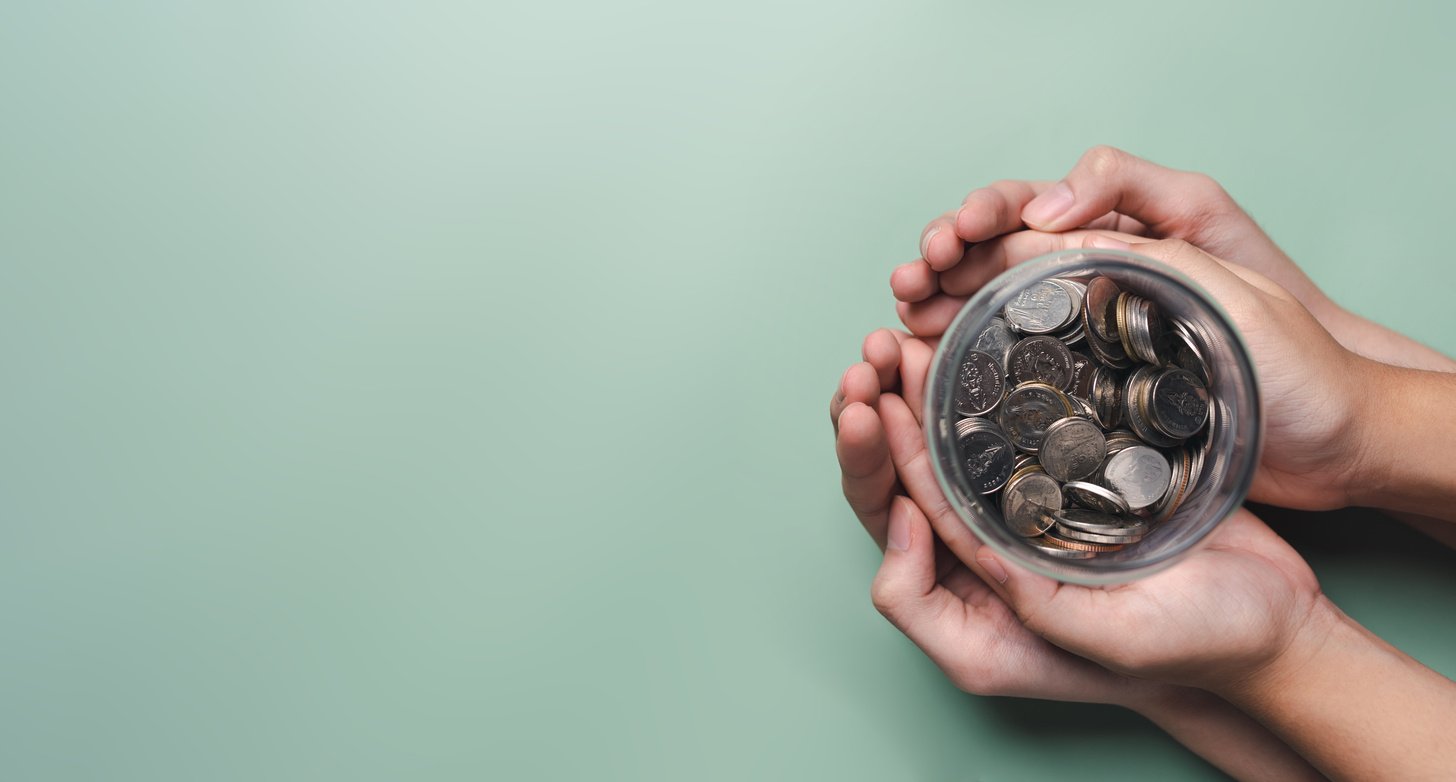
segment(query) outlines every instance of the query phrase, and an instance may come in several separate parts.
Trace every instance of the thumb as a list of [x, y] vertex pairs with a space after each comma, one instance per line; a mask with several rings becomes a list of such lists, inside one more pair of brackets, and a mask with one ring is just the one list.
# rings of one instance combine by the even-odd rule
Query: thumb
[[1128, 250], [1165, 263], [1186, 275], [1200, 285], [1225, 307], [1231, 307], [1248, 296], [1250, 286], [1267, 292], [1280, 290], [1276, 284], [1254, 271], [1228, 263], [1183, 240], [1177, 239], [1150, 240], [1134, 237], [1104, 233], [1088, 233], [1083, 242], [1083, 247], [1122, 250]]
[[946, 601], [954, 598], [948, 591], [939, 588], [934, 558], [934, 539], [928, 519], [910, 498], [900, 495], [891, 503], [884, 558], [871, 586], [871, 596], [876, 609], [905, 634], [921, 646], [928, 619], [935, 617]]
[[1028, 226], [1045, 231], [1063, 231], [1087, 224], [1111, 211], [1133, 218], [1159, 233], [1203, 243], [1200, 233], [1211, 229], [1227, 231], [1230, 219], [1254, 225], [1218, 183], [1206, 175], [1166, 168], [1112, 147], [1098, 146], [1086, 152], [1065, 178], [1028, 203], [1022, 213], [1022, 219]]

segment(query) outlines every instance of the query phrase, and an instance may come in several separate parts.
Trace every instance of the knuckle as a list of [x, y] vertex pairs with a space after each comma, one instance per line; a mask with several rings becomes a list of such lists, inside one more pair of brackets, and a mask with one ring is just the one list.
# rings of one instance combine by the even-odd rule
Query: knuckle
[[885, 578], [877, 577], [871, 582], [870, 595], [872, 604], [881, 615], [893, 622], [896, 615], [899, 602], [894, 590]]
[[1117, 172], [1124, 164], [1129, 154], [1120, 149], [1107, 145], [1099, 145], [1091, 148], [1083, 155], [1079, 166], [1093, 176], [1101, 178], [1109, 176]]
[[1221, 184], [1210, 175], [1200, 172], [1191, 172], [1187, 175], [1189, 189], [1203, 196], [1205, 200], [1231, 200]]
[[969, 694], [981, 696], [994, 696], [1003, 694], [1005, 687], [997, 671], [987, 665], [978, 662], [972, 661], [957, 666], [951, 676], [952, 680], [958, 688]]

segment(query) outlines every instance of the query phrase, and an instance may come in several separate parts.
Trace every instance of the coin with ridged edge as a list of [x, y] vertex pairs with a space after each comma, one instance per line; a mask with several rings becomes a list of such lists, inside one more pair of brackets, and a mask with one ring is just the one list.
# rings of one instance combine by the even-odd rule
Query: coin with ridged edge
[[1212, 394], [1206, 359], [1220, 344], [1204, 324], [1165, 315], [1159, 303], [1100, 274], [1045, 278], [1020, 291], [999, 315], [981, 326], [968, 350], [961, 355], [949, 405], [962, 417], [955, 422], [957, 483], [968, 491], [995, 496], [1005, 526], [1039, 557], [1078, 560], [1112, 554], [1140, 542], [1164, 523], [1179, 524], [1179, 509], [1189, 502], [1199, 505], [1213, 487], [1198, 483], [1218, 433], [1227, 430], [1227, 411]]
[[1151, 403], [1149, 410], [1150, 423], [1164, 434], [1177, 439], [1187, 439], [1202, 429], [1208, 417], [1208, 393], [1206, 387], [1192, 372], [1182, 369], [1173, 369], [1161, 373], [1152, 383], [1150, 391]]
[[992, 317], [978, 332], [972, 343], [971, 348], [991, 355], [1004, 368], [1009, 356], [1010, 350], [1019, 339], [1006, 321], [999, 317]]
[[1151, 506], [1163, 497], [1168, 490], [1171, 477], [1171, 468], [1168, 461], [1162, 454], [1150, 447], [1138, 445], [1124, 449], [1108, 459], [1104, 468], [1104, 474], [1107, 485], [1114, 490], [1135, 510]]
[[1042, 382], [1064, 391], [1069, 387], [1072, 379], [1073, 361], [1071, 352], [1063, 343], [1050, 336], [1032, 336], [1020, 340], [1011, 350], [1006, 371], [1015, 383]]
[[976, 418], [967, 418], [957, 423], [957, 441], [962, 470], [967, 483], [973, 491], [983, 494], [994, 492], [1006, 484], [1012, 472], [1014, 449], [995, 424]]
[[1041, 463], [1048, 474], [1060, 481], [1078, 480], [1093, 474], [1101, 464], [1105, 455], [1106, 441], [1101, 429], [1089, 419], [1078, 417], [1068, 417], [1053, 423], [1046, 431], [1039, 454]]
[[1075, 409], [1068, 397], [1058, 389], [1042, 383], [1026, 383], [1012, 389], [1004, 399], [999, 412], [999, 421], [1004, 432], [1012, 444], [1022, 451], [1033, 454], [1038, 452], [1046, 431], [1053, 423], [1074, 413]]
[[1116, 492], [1094, 483], [1081, 481], [1068, 481], [1063, 486], [1063, 492], [1069, 503], [1108, 514], [1129, 514], [1131, 510], [1123, 499]]
[[989, 413], [1000, 403], [1005, 391], [1005, 379], [1001, 365], [991, 354], [973, 350], [964, 354], [958, 375], [954, 398], [954, 405], [957, 412], [966, 416], [980, 416]]
[[1072, 316], [1073, 300], [1067, 290], [1050, 280], [1041, 280], [1020, 291], [1003, 309], [1003, 317], [1012, 327], [1025, 334], [1048, 334], [1062, 327]]
[[1002, 511], [1006, 526], [1017, 535], [1024, 537], [1033, 537], [1044, 533], [1054, 522], [1049, 512], [1061, 509], [1062, 497], [1060, 483], [1044, 473], [1034, 472], [1008, 485], [1002, 497]]

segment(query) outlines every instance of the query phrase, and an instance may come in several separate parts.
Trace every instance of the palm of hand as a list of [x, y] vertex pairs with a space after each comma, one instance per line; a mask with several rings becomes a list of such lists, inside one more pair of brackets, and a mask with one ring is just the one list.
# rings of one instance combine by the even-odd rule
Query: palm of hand
[[1354, 461], [1349, 437], [1353, 390], [1351, 384], [1353, 355], [1341, 347], [1304, 306], [1272, 282], [1245, 271], [1239, 277], [1208, 286], [1230, 314], [1245, 339], [1257, 370], [1263, 404], [1262, 417], [1265, 428], [1265, 442], [1250, 497], [1259, 502], [1313, 510], [1341, 507], [1348, 504], [1341, 488]]
[[1029, 630], [1003, 600], [985, 582], [946, 550], [939, 552], [954, 562], [936, 586], [957, 598], [939, 619], [942, 639], [931, 659], [961, 689], [974, 694], [1091, 702], [1114, 702], [1126, 696], [1124, 691], [1139, 684], [1066, 651]]
[[1277, 654], [1314, 606], [1320, 594], [1315, 575], [1292, 548], [1246, 510], [1240, 510], [1217, 530], [1206, 545], [1174, 568], [1139, 581], [1105, 589], [1054, 586], [1044, 606], [1027, 614], [1027, 625], [1056, 643], [1125, 674], [1198, 686], [1246, 674]]
[[[1140, 581], [1104, 589], [1066, 585], [1028, 573], [993, 591], [981, 572], [960, 565], [936, 587], [950, 590], [964, 607], [953, 619], [958, 642], [943, 648], [977, 650], [969, 654], [931, 654], [958, 684], [975, 692], [978, 676], [1001, 667], [976, 667], [975, 660], [1011, 658], [1036, 669], [1008, 683], [1023, 688], [1040, 682], [1042, 689], [1021, 689], [1016, 693], [1038, 697], [1075, 698], [1066, 692], [1092, 686], [1103, 692], [1128, 682], [1065, 652], [1087, 657], [1122, 674], [1188, 683], [1211, 680], [1234, 669], [1246, 669], [1280, 649], [1286, 633], [1308, 615], [1320, 595], [1316, 578], [1297, 553], [1249, 512], [1241, 509], [1216, 530], [1204, 545], [1176, 567]], [[924, 438], [922, 423], [887, 396], [882, 398], [886, 432], [892, 445], [901, 482], [960, 562], [975, 563], [980, 545], [948, 507], [922, 454]], [[922, 387], [926, 366], [908, 360], [901, 370], [907, 389]], [[995, 628], [1000, 640], [997, 647], [986, 648], [985, 628]], [[1281, 349], [1258, 341], [1263, 335], [1256, 331], [1250, 349]], [[910, 350], [907, 342], [906, 355], [924, 355], [925, 350]]]

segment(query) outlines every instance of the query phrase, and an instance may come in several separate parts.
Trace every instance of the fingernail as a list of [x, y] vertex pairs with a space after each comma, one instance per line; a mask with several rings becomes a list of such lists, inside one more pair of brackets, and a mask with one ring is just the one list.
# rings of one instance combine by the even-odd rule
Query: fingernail
[[898, 551], [904, 551], [908, 549], [910, 542], [909, 513], [905, 505], [909, 500], [902, 497], [895, 500], [890, 516], [887, 534], [887, 548]]
[[1111, 237], [1099, 234], [1093, 234], [1088, 236], [1085, 245], [1092, 248], [1120, 250], [1127, 250], [1131, 249], [1131, 244]]
[[1022, 216], [1025, 222], [1036, 227], [1044, 227], [1066, 212], [1073, 205], [1075, 198], [1069, 186], [1064, 182], [1058, 182], [1055, 186], [1035, 198], [1024, 208]]
[[1008, 579], [1009, 575], [1004, 566], [994, 554], [987, 548], [983, 547], [976, 555], [976, 560], [983, 568], [997, 583], [1005, 584]]
[[941, 229], [938, 225], [926, 233], [921, 242], [921, 253], [922, 257], [928, 257], [928, 248], [932, 239]]

